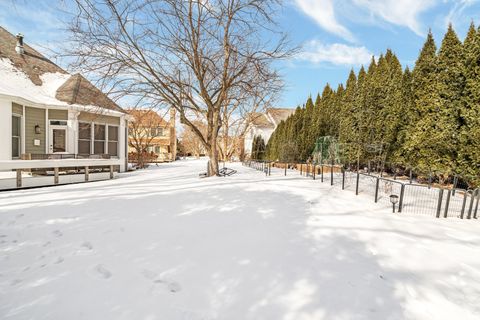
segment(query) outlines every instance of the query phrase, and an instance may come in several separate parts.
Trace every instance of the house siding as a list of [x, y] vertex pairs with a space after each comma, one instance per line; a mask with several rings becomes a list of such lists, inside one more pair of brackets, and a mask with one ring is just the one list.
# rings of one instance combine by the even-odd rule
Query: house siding
[[12, 113], [20, 115], [23, 115], [23, 106], [20, 105], [16, 103], [12, 102]]
[[68, 112], [67, 110], [63, 110], [49, 109], [48, 112], [48, 117], [49, 119], [60, 120], [68, 120]]
[[80, 121], [87, 122], [92, 122], [104, 124], [115, 125], [120, 125], [120, 117], [107, 116], [105, 115], [90, 113], [85, 112], [81, 112], [78, 117], [79, 122]]
[[[29, 107], [25, 107], [25, 153], [38, 153], [42, 154], [45, 153], [46, 124], [45, 123], [45, 110], [43, 109]], [[40, 125], [40, 134], [35, 134], [35, 125]], [[34, 146], [34, 140], [36, 139], [40, 140], [40, 146]]]

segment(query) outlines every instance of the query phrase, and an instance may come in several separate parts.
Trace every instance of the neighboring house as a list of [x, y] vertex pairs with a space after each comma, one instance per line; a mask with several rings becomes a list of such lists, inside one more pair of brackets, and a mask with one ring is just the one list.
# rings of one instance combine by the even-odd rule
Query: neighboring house
[[176, 157], [177, 144], [175, 124], [175, 108], [170, 108], [170, 118], [168, 122], [163, 119], [158, 113], [152, 110], [138, 109], [131, 109], [126, 111], [132, 116], [132, 120], [129, 124], [128, 147], [129, 153], [133, 153], [144, 152], [153, 153], [157, 156], [156, 161], [163, 162], [170, 161], [174, 161]]
[[[0, 170], [18, 169], [22, 159], [36, 162], [41, 167], [46, 167], [35, 160], [57, 160], [55, 166], [72, 165], [77, 161], [85, 166], [89, 165], [88, 159], [115, 159], [101, 163], [118, 166], [120, 171], [125, 171], [127, 161], [126, 132], [128, 114], [80, 74], [71, 75], [31, 47], [23, 43], [23, 35], [14, 36], [0, 26]], [[23, 163], [23, 168], [27, 168], [28, 164]]]
[[245, 133], [244, 142], [244, 148], [245, 156], [250, 156], [252, 151], [252, 144], [255, 136], [261, 136], [267, 144], [270, 137], [281, 121], [285, 120], [291, 115], [295, 112], [295, 109], [283, 108], [267, 108], [265, 113], [249, 113], [249, 119], [250, 123], [248, 128]]

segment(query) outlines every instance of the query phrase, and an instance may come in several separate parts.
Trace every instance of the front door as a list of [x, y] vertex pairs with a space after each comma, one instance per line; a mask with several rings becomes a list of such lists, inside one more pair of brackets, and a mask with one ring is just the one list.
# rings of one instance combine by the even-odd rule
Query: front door
[[65, 153], [66, 151], [66, 146], [67, 142], [66, 131], [67, 133], [66, 127], [56, 126], [51, 126], [50, 129], [50, 143], [49, 147], [50, 149], [50, 153]]

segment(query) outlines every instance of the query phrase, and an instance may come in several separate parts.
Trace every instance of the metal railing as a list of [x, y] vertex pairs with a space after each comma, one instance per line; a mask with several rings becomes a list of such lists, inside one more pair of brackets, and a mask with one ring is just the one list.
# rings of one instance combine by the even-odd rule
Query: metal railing
[[108, 159], [112, 158], [112, 156], [108, 154], [69, 154], [56, 153], [52, 154], [28, 154], [28, 156], [23, 158], [23, 160], [53, 160], [74, 159]]
[[248, 160], [242, 164], [263, 172], [266, 176], [277, 175], [287, 176], [294, 170], [304, 176], [334, 185], [341, 186], [342, 190], [349, 190], [354, 191], [356, 195], [364, 194], [370, 197], [374, 202], [391, 205], [391, 196], [397, 197], [399, 203], [394, 205], [399, 213], [427, 215], [439, 218], [455, 217], [462, 219], [477, 219], [480, 199], [480, 188], [474, 189], [458, 188], [454, 186], [447, 186], [416, 183], [411, 177], [403, 180], [396, 177], [387, 177], [364, 171], [332, 164], [317, 164], [311, 163], [262, 161]]

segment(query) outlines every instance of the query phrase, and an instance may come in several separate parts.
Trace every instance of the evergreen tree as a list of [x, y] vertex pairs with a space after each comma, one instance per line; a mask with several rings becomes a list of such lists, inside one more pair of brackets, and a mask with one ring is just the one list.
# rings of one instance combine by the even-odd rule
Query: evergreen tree
[[409, 68], [407, 66], [403, 74], [401, 85], [401, 98], [398, 113], [398, 128], [396, 142], [393, 148], [393, 153], [390, 159], [393, 163], [396, 163], [408, 167], [407, 155], [404, 146], [406, 139], [407, 133], [413, 120], [411, 118], [415, 111], [415, 109], [412, 83], [413, 85], [413, 76]]
[[477, 32], [473, 23], [470, 26], [467, 36], [464, 42], [464, 65], [465, 85], [463, 93], [463, 107], [460, 113], [460, 121], [462, 126], [460, 130], [459, 145], [459, 172], [466, 175], [471, 178], [473, 184], [480, 185], [480, 91], [480, 28]]
[[458, 155], [457, 152], [459, 133], [461, 126], [461, 122], [460, 115], [463, 108], [462, 96], [465, 85], [465, 76], [463, 51], [463, 47], [455, 32], [450, 24], [442, 42], [439, 52], [437, 70], [439, 85], [438, 89], [441, 101], [441, 107], [436, 116], [436, 131], [439, 131], [437, 136], [440, 141], [442, 153], [436, 155], [438, 162], [438, 166], [443, 176], [447, 176], [456, 171]]
[[405, 145], [408, 161], [416, 167], [426, 172], [431, 171], [443, 170], [442, 160], [442, 154], [446, 151], [442, 142], [444, 135], [441, 127], [437, 127], [438, 116], [442, 107], [442, 103], [439, 92], [439, 82], [437, 74], [437, 65], [438, 61], [436, 53], [436, 46], [431, 32], [429, 32], [427, 39], [416, 62], [413, 74], [413, 91], [415, 108], [413, 113], [409, 115], [412, 122], [408, 130]]

